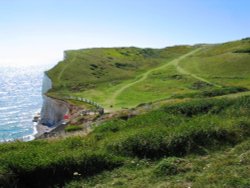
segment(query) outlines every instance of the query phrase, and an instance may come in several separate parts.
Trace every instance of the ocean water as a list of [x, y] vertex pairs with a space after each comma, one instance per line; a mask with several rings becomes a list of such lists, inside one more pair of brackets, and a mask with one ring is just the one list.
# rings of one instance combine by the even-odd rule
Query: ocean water
[[36, 112], [40, 112], [42, 105], [42, 83], [44, 71], [51, 67], [48, 65], [40, 65], [38, 66], [12, 67], [0, 67], [0, 142], [13, 140], [17, 139], [21, 139], [25, 141], [34, 139], [34, 135], [36, 134], [36, 126], [32, 121], [33, 117]]

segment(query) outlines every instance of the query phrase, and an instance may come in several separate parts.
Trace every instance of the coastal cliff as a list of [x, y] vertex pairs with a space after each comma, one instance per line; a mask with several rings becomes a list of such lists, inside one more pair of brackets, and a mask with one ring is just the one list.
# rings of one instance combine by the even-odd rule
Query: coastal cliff
[[[206, 185], [216, 187], [250, 187], [249, 172], [250, 160], [250, 76], [250, 39], [215, 45], [204, 46], [200, 48], [189, 51], [189, 47], [173, 47], [158, 52], [151, 49], [96, 49], [71, 51], [67, 53], [67, 58], [45, 73], [43, 83], [43, 98], [42, 121], [45, 125], [41, 124], [37, 126], [38, 130], [37, 141], [3, 143], [0, 147], [0, 187], [100, 187], [141, 187], [145, 185], [149, 187], [167, 186], [172, 187], [206, 187]], [[66, 123], [60, 124], [65, 112], [70, 115]], [[103, 114], [99, 112], [100, 108], [99, 103], [108, 111]]]
[[66, 103], [49, 97], [45, 95], [52, 87], [52, 83], [50, 79], [47, 75], [46, 73], [44, 74], [42, 90], [43, 98], [43, 104], [41, 112], [41, 118], [40, 122], [41, 124], [49, 126], [49, 127], [56, 126], [62, 123], [63, 119], [63, 117], [69, 110], [69, 109]]

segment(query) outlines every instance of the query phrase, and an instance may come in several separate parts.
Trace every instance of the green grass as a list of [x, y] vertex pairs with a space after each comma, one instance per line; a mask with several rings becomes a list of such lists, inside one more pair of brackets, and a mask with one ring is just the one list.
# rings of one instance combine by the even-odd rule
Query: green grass
[[156, 187], [167, 187], [176, 188], [191, 187], [198, 188], [202, 187], [207, 188], [215, 187], [236, 188], [234, 187], [245, 188], [250, 186], [249, 175], [250, 171], [249, 168], [250, 164], [248, 159], [245, 157], [249, 157], [250, 141], [249, 139], [244, 142], [237, 145], [233, 148], [225, 148], [218, 152], [211, 152], [208, 154], [200, 156], [195, 155], [191, 155], [184, 157], [176, 157], [166, 158], [156, 161], [150, 161], [146, 159], [142, 160], [132, 159], [122, 167], [114, 170], [111, 172], [106, 172], [94, 177], [82, 180], [75, 180], [69, 183], [66, 187], [92, 187], [96, 186], [103, 187], [133, 187], [138, 188], [143, 187], [147, 188]]
[[92, 175], [104, 170], [109, 170], [122, 164], [122, 160], [99, 150], [100, 151], [91, 151], [90, 148], [82, 138], [77, 137], [55, 141], [34, 141], [27, 143], [18, 142], [3, 144], [0, 145], [1, 154], [0, 161], [1, 166], [0, 179], [0, 187], [47, 187], [53, 185], [63, 185], [68, 180], [74, 178], [74, 173], [76, 172], [84, 176]]
[[[249, 112], [249, 97], [245, 98], [230, 100], [212, 100], [188, 102], [169, 106], [165, 106], [160, 109], [144, 115], [138, 116], [127, 121], [117, 120], [105, 124], [96, 128], [92, 134], [96, 136], [101, 142], [106, 136], [110, 140], [105, 142], [108, 146], [109, 151], [128, 157], [123, 166], [109, 172], [104, 172], [94, 177], [83, 179], [74, 180], [65, 187], [92, 187], [96, 186], [103, 187], [206, 187], [248, 187], [250, 183], [249, 179], [250, 167], [249, 155], [250, 143], [249, 137], [250, 133], [250, 121], [247, 115]], [[191, 118], [188, 112], [191, 110], [193, 112]]]
[[72, 132], [82, 130], [83, 128], [79, 126], [75, 125], [68, 125], [65, 129], [66, 132]]
[[[93, 100], [105, 107], [109, 109], [112, 104], [113, 108], [111, 110], [118, 109], [122, 107], [128, 107], [135, 106], [142, 102], [146, 102], [159, 98], [159, 95], [154, 95], [154, 97], [148, 97], [145, 95], [143, 101], [137, 99], [136, 101], [123, 105], [129, 99], [122, 100], [120, 105], [120, 99], [118, 99], [122, 94], [127, 92], [126, 90], [135, 85], [140, 84], [149, 77], [153, 73], [168, 66], [168, 63], [177, 58], [195, 49], [197, 47], [185, 46], [178, 46], [164, 49], [150, 49], [128, 48], [115, 48], [89, 49], [74, 51], [67, 51], [65, 60], [61, 62], [54, 68], [48, 72], [49, 77], [51, 78], [54, 84], [52, 89], [49, 94], [56, 97], [61, 97], [65, 95], [70, 95], [79, 96]], [[153, 91], [154, 87], [150, 90]], [[132, 95], [129, 94], [128, 97]]]
[[[224, 184], [228, 187], [238, 186], [243, 187], [250, 184], [246, 176], [249, 171], [249, 162], [248, 158], [250, 129], [250, 120], [248, 116], [250, 112], [250, 97], [230, 99], [220, 99], [192, 100], [187, 102], [165, 105], [155, 110], [136, 116], [125, 121], [119, 118], [108, 121], [94, 128], [93, 132], [85, 137], [75, 137], [47, 140], [40, 140], [28, 142], [17, 142], [0, 144], [0, 187], [15, 186], [32, 187], [61, 186], [65, 184], [70, 187], [92, 187], [98, 184], [108, 187], [124, 186], [139, 187], [144, 184], [149, 187], [155, 187], [161, 184], [180, 187], [189, 184], [197, 187], [211, 183], [216, 187]], [[219, 172], [213, 171], [220, 168]], [[216, 177], [217, 172], [220, 178]], [[208, 163], [211, 168], [207, 168]]]
[[141, 103], [146, 103], [162, 99], [178, 97], [181, 95], [187, 95], [204, 92], [205, 88], [196, 87], [195, 83], [201, 82], [207, 85], [207, 90], [224, 90], [223, 92], [217, 92], [219, 96], [222, 93], [229, 94], [223, 88], [227, 88], [240, 87], [250, 89], [250, 71], [249, 67], [250, 57], [249, 53], [236, 53], [246, 51], [250, 48], [250, 44], [249, 40], [242, 40], [216, 45], [194, 46], [177, 46], [161, 49], [142, 49], [133, 47], [127, 48], [102, 48], [66, 51], [66, 58], [47, 73], [53, 82], [53, 88], [48, 94], [59, 98], [66, 95], [78, 96], [90, 99], [100, 104], [108, 111], [114, 111], [123, 108], [129, 108], [134, 107]]
[[[60, 98], [67, 96], [78, 96], [93, 100], [111, 111], [123, 108], [130, 108], [140, 105], [135, 111], [137, 115], [131, 118], [122, 118], [126, 113], [97, 125], [92, 125], [93, 131], [86, 136], [74, 136], [66, 138], [57, 138], [45, 140], [37, 140], [29, 142], [16, 142], [0, 144], [0, 187], [149, 187], [250, 187], [249, 175], [250, 171], [249, 153], [250, 149], [250, 98], [249, 94], [250, 84], [250, 56], [248, 52], [250, 45], [249, 39], [215, 45], [177, 46], [161, 49], [119, 48], [103, 48], [66, 51], [65, 59], [47, 73], [53, 82], [53, 88], [47, 95]], [[82, 102], [72, 100], [68, 103], [84, 108], [92, 107]], [[81, 123], [75, 122], [77, 126], [67, 126], [68, 131], [76, 131]]]
[[246, 50], [250, 48], [250, 40], [242, 40], [240, 41], [230, 42], [222, 44], [210, 46], [191, 57], [188, 58], [181, 62], [181, 67], [193, 73], [217, 83], [226, 86], [240, 86], [244, 87], [249, 88], [250, 78], [250, 71], [249, 67], [250, 65], [249, 61], [250, 57], [249, 53], [235, 53], [235, 51], [240, 50]]

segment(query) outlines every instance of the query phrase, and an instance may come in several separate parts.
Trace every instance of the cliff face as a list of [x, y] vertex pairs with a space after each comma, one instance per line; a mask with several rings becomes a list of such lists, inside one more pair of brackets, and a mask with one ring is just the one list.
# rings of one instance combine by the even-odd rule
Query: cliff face
[[40, 123], [49, 126], [56, 126], [62, 123], [63, 119], [63, 116], [69, 111], [68, 106], [67, 104], [62, 101], [50, 98], [45, 95], [45, 94], [48, 90], [52, 88], [52, 83], [50, 79], [47, 75], [46, 73], [44, 74], [42, 91], [43, 97], [43, 104], [41, 112], [41, 118]]
[[47, 73], [44, 73], [43, 81], [42, 86], [42, 91], [43, 97], [45, 93], [49, 91], [52, 87], [52, 83], [51, 79], [47, 76]]

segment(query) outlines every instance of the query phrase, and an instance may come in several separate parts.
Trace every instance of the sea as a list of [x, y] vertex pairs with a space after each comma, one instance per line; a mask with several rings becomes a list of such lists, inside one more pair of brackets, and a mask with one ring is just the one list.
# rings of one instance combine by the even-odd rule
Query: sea
[[8, 141], [19, 140], [28, 141], [34, 139], [34, 135], [37, 133], [36, 128], [36, 124], [32, 122], [34, 115], [41, 110], [42, 104], [42, 83], [44, 72], [50, 68], [51, 68], [51, 65], [45, 65], [29, 66], [27, 65], [22, 67], [18, 66], [15, 67], [11, 66], [0, 66], [0, 142], [4, 142]]

